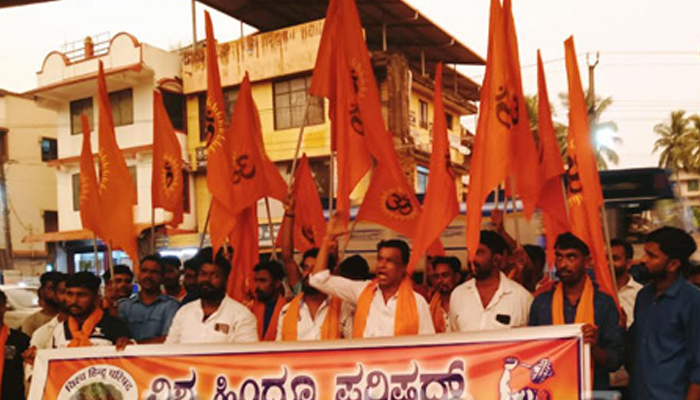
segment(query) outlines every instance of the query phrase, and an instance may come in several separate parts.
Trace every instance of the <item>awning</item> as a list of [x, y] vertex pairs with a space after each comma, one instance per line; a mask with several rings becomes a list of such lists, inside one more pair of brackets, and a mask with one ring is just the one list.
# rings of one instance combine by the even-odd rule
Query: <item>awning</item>
[[94, 237], [93, 231], [82, 229], [80, 230], [60, 231], [26, 236], [22, 239], [22, 243], [31, 243], [54, 242], [74, 241], [83, 240], [92, 240]]

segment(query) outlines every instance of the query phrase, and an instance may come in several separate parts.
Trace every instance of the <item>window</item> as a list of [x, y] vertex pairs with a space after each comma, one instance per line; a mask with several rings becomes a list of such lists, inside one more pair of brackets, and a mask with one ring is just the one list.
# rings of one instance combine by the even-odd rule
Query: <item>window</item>
[[417, 166], [417, 194], [424, 194], [427, 189], [429, 172], [428, 168], [421, 166]]
[[41, 138], [41, 158], [43, 162], [54, 160], [58, 159], [57, 148], [57, 140], [50, 138]]
[[80, 173], [77, 173], [72, 175], [72, 180], [73, 202], [73, 210], [75, 211], [79, 211], [80, 209]]
[[75, 135], [82, 134], [82, 128], [81, 115], [84, 114], [87, 116], [89, 124], [90, 130], [92, 131], [94, 126], [93, 119], [93, 102], [92, 98], [85, 98], [70, 102], [71, 124], [71, 134]]
[[137, 202], [138, 205], [138, 188], [137, 171], [136, 166], [128, 166], [128, 169], [132, 179], [134, 186]]
[[421, 128], [423, 128], [427, 129], [428, 127], [428, 103], [422, 100], [419, 100], [420, 108], [420, 119], [419, 123]]
[[44, 228], [44, 232], [58, 232], [58, 215], [57, 211], [43, 210]]
[[120, 126], [133, 124], [133, 102], [132, 89], [126, 89], [120, 91], [109, 93], [109, 99], [112, 110], [113, 120], [115, 127]]
[[314, 96], [309, 96], [308, 91], [312, 77], [308, 76], [278, 81], [273, 84], [275, 129], [279, 130], [300, 127], [304, 124], [304, 112], [308, 100], [308, 116], [307, 125], [314, 125], [324, 123], [324, 104], [322, 98]]
[[688, 191], [698, 191], [700, 188], [700, 180], [696, 179], [690, 179], [692, 180], [688, 180]]
[[190, 189], [189, 172], [185, 170], [182, 171], [183, 185], [183, 213], [190, 213], [191, 209], [190, 208]]
[[162, 96], [164, 105], [174, 129], [183, 132], [187, 132], [186, 119], [186, 103], [185, 96], [182, 94], [162, 90]]
[[446, 119], [446, 126], [448, 130], [452, 130], [453, 128], [453, 122], [454, 118], [452, 114], [448, 113], [445, 113]]
[[8, 160], [8, 132], [9, 131], [0, 129], [0, 161], [5, 162]]
[[[237, 88], [225, 88], [223, 91], [224, 104], [226, 129], [228, 127], [238, 95], [239, 89]], [[206, 102], [207, 94], [205, 93], [199, 95], [198, 101], [199, 115], [200, 141], [204, 142], [207, 140], [205, 127], [206, 121]]]

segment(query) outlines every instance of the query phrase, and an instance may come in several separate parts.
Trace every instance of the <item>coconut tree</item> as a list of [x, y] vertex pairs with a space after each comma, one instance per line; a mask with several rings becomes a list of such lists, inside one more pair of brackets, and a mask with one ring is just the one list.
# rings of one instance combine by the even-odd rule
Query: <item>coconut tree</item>
[[667, 122], [660, 123], [654, 126], [654, 132], [659, 136], [654, 145], [653, 152], [661, 151], [659, 157], [659, 167], [668, 168], [675, 170], [677, 180], [680, 170], [687, 170], [697, 165], [698, 153], [697, 147], [698, 141], [697, 139], [700, 126], [700, 119], [698, 116], [686, 117], [686, 110], [671, 111], [670, 120]]

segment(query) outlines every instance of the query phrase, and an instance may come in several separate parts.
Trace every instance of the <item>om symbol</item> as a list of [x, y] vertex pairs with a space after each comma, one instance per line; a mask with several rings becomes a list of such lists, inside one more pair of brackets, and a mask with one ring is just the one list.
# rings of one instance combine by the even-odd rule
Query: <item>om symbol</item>
[[174, 179], [173, 167], [171, 163], [169, 163], [171, 162], [166, 160], [164, 164], [165, 180], [165, 184], [167, 188], [170, 188], [173, 183]]
[[353, 102], [350, 107], [350, 123], [352, 128], [354, 132], [361, 136], [364, 136], [364, 128], [363, 123], [360, 112], [359, 106], [357, 102]]
[[314, 235], [314, 234], [313, 230], [311, 226], [307, 224], [303, 224], [301, 228], [301, 230], [302, 236], [312, 244], [315, 244]]
[[246, 154], [242, 154], [244, 155], [239, 156], [234, 159], [233, 182], [234, 184], [238, 184], [244, 179], [249, 180], [253, 178], [256, 173], [256, 169], [254, 165], [248, 165], [249, 156]]
[[393, 212], [397, 212], [403, 216], [409, 216], [413, 211], [413, 206], [410, 199], [405, 194], [401, 193], [393, 193], [385, 200], [385, 205], [388, 210]]
[[567, 162], [568, 168], [567, 172], [568, 182], [568, 190], [571, 195], [578, 194], [582, 192], [582, 186], [580, 178], [579, 170], [577, 161], [575, 156], [570, 156], [570, 154], [567, 158]]
[[215, 128], [216, 120], [215, 111], [207, 105], [206, 109], [205, 118], [206, 146], [208, 147], [213, 139], [215, 135], [216, 131], [216, 126]]
[[[496, 116], [499, 122], [508, 128], [517, 125], [519, 121], [519, 104], [517, 95], [513, 95], [511, 99], [509, 95], [507, 88], [503, 87], [499, 87], [499, 92], [496, 96]], [[508, 100], [512, 100], [512, 106], [508, 104]]]

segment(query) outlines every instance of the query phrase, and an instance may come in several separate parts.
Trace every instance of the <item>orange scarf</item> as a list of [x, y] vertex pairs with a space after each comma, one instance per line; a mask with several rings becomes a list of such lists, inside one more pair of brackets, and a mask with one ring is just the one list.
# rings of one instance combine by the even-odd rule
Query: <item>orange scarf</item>
[[[412, 284], [410, 278], [405, 278], [401, 283], [398, 290], [395, 318], [394, 336], [418, 334], [419, 324], [418, 312], [415, 297], [413, 293]], [[353, 338], [363, 338], [370, 307], [374, 297], [377, 286], [376, 279], [367, 285], [358, 298], [354, 321], [353, 334]]]
[[265, 308], [265, 303], [256, 300], [253, 305], [253, 312], [257, 320], [257, 324], [259, 340], [264, 341], [275, 341], [276, 339], [277, 326], [280, 312], [285, 303], [284, 297], [280, 295], [277, 300], [271, 319], [266, 332], [263, 335]]
[[90, 337], [95, 327], [103, 317], [104, 313], [101, 308], [97, 307], [84, 322], [81, 329], [76, 319], [71, 316], [68, 319], [68, 324], [72, 339], [68, 345], [68, 347], [86, 347], [91, 346]]
[[[595, 326], [594, 313], [594, 288], [590, 278], [586, 275], [585, 280], [584, 288], [578, 303], [575, 319], [574, 323], [587, 323]], [[556, 286], [553, 296], [552, 303], [552, 323], [555, 325], [562, 325], [566, 323], [564, 317], [564, 296], [563, 285], [559, 282]]]
[[436, 292], [432, 297], [429, 305], [432, 318], [436, 333], [442, 333], [446, 332], [446, 323], [444, 315], [444, 311], [442, 307], [441, 297], [439, 292]]
[[[340, 313], [342, 302], [339, 298], [331, 297], [328, 310], [321, 329], [321, 340], [331, 340], [340, 338]], [[282, 341], [296, 341], [298, 337], [298, 324], [301, 302], [303, 299], [303, 293], [300, 293], [290, 302], [283, 320]]]
[[0, 396], [1, 394], [2, 379], [4, 371], [5, 353], [5, 348], [6, 344], [9, 334], [9, 328], [5, 323], [0, 330]]

